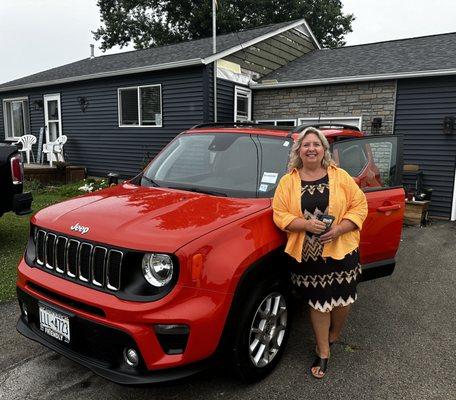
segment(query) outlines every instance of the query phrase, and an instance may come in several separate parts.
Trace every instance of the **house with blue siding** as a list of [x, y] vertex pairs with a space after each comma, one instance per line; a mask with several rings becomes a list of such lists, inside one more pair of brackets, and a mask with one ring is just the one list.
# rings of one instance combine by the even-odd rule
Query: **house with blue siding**
[[[432, 188], [432, 200], [430, 204], [430, 214], [434, 217], [456, 220], [456, 122], [456, 33], [428, 36], [343, 47], [336, 49], [320, 49], [308, 53], [272, 72], [249, 86], [253, 91], [253, 118], [257, 121], [277, 124], [281, 121], [293, 121], [297, 124], [318, 122], [347, 123], [357, 126], [368, 134], [399, 134], [404, 136], [403, 163], [417, 165], [422, 178], [422, 188]], [[404, 185], [410, 190], [414, 190], [417, 181], [416, 174], [404, 174]]]
[[[0, 138], [12, 142], [25, 134], [39, 135], [40, 127], [45, 127], [42, 143], [51, 142], [63, 134], [69, 138], [65, 146], [65, 158], [72, 164], [86, 166], [90, 175], [105, 176], [107, 171], [115, 171], [125, 177], [136, 175], [145, 161], [156, 154], [180, 132], [196, 124], [211, 121], [252, 120], [252, 92], [249, 86], [250, 82], [319, 47], [306, 21], [303, 19], [224, 35], [217, 37], [217, 53], [213, 55], [211, 38], [197, 40], [149, 49], [89, 58], [19, 79], [0, 85], [1, 115]], [[218, 76], [214, 84], [214, 70]]]
[[[352, 124], [370, 134], [400, 134], [404, 136], [403, 163], [418, 165], [422, 176], [422, 187], [433, 189], [430, 213], [434, 217], [456, 220], [456, 63], [456, 33], [452, 33], [329, 49], [321, 49], [307, 22], [303, 19], [224, 35], [217, 38], [217, 53], [212, 55], [212, 40], [208, 38], [155, 48], [99, 57], [92, 57], [0, 85], [1, 115], [0, 140], [15, 141], [17, 137], [27, 133], [38, 135], [41, 127], [46, 127], [43, 142], [51, 141], [61, 134], [69, 136], [65, 149], [68, 162], [87, 166], [89, 175], [103, 176], [109, 171], [115, 171], [126, 177], [137, 175], [143, 163], [153, 156], [181, 131], [201, 122], [214, 121], [255, 121], [259, 123], [290, 126], [320, 122]], [[412, 187], [415, 180], [406, 178], [404, 184]]]

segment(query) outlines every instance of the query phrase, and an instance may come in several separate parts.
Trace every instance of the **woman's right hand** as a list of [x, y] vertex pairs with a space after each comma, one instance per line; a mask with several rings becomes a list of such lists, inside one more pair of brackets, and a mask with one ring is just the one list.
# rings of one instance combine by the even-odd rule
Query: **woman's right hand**
[[323, 222], [315, 218], [310, 219], [306, 220], [305, 230], [313, 234], [319, 234], [323, 233], [326, 229], [326, 224]]

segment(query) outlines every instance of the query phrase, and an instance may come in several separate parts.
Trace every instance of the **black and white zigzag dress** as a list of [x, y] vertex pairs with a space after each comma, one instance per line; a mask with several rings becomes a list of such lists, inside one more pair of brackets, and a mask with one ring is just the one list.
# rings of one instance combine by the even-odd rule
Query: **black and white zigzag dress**
[[[292, 262], [291, 269], [291, 281], [294, 287], [302, 292], [311, 307], [322, 312], [327, 312], [338, 306], [345, 306], [354, 302], [357, 298], [356, 285], [361, 273], [361, 268], [357, 249], [348, 254], [341, 260], [336, 260], [329, 257], [323, 259], [322, 254], [323, 246], [316, 235], [306, 233], [302, 254], [302, 263]], [[329, 190], [328, 175], [316, 181], [301, 181], [301, 205], [303, 214], [306, 219], [316, 218], [319, 214], [326, 214], [329, 200]]]

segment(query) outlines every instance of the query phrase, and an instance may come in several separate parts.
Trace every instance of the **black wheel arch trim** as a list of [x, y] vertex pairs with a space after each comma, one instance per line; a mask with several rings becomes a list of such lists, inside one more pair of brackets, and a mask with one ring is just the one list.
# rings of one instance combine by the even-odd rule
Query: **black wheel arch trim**
[[361, 281], [368, 281], [370, 280], [388, 276], [392, 274], [395, 268], [396, 262], [394, 258], [393, 259], [389, 259], [377, 261], [372, 263], [364, 264], [362, 266], [362, 270]]
[[230, 341], [231, 335], [230, 329], [236, 321], [237, 312], [242, 305], [245, 297], [250, 294], [249, 287], [254, 283], [258, 283], [276, 277], [278, 278], [278, 282], [286, 283], [287, 270], [286, 265], [288, 256], [284, 251], [284, 246], [281, 246], [271, 251], [251, 264], [243, 273], [237, 283], [223, 329], [217, 348], [218, 353], [224, 350], [225, 346]]

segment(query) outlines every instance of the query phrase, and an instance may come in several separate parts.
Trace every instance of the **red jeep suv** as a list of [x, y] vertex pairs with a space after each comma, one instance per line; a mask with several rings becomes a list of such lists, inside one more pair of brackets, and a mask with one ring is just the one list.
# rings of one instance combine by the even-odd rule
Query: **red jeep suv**
[[[277, 127], [234, 123], [198, 125], [180, 134], [135, 178], [117, 186], [78, 197], [44, 209], [32, 217], [29, 242], [25, 254], [18, 267], [17, 289], [21, 312], [17, 327], [20, 333], [91, 369], [101, 376], [122, 384], [142, 384], [176, 379], [198, 372], [222, 349], [241, 377], [248, 382], [259, 380], [274, 368], [284, 351], [290, 329], [290, 301], [283, 233], [273, 224], [271, 202], [278, 181], [285, 172], [292, 142], [304, 127], [294, 128], [291, 132]], [[355, 127], [341, 126], [331, 128], [321, 127], [331, 144], [335, 161], [352, 175], [365, 192], [369, 205], [369, 213], [363, 229], [360, 250], [364, 279], [390, 275], [394, 269], [404, 213], [404, 191], [400, 185], [399, 136], [366, 136]]]

